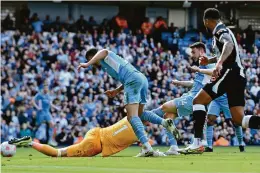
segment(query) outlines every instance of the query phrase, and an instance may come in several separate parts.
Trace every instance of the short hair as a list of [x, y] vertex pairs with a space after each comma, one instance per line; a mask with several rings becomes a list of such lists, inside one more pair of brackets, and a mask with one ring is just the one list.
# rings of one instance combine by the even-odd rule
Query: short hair
[[98, 51], [98, 49], [94, 48], [89, 49], [86, 53], [85, 57], [88, 61], [89, 57], [93, 57]]
[[204, 43], [200, 42], [196, 42], [189, 46], [191, 48], [201, 48], [205, 51], [203, 52], [206, 52], [206, 47]]
[[215, 8], [209, 8], [204, 11], [204, 15], [203, 19], [207, 19], [218, 20], [220, 19], [220, 15], [219, 11]]

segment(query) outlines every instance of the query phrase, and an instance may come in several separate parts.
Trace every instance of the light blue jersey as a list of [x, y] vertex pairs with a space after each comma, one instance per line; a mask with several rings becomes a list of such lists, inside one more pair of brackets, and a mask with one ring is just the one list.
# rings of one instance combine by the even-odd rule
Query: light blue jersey
[[50, 107], [51, 99], [49, 95], [47, 94], [39, 93], [35, 96], [35, 100], [38, 101], [40, 101], [41, 99], [42, 105], [42, 110], [47, 111], [49, 111]]
[[38, 93], [35, 97], [35, 99], [37, 102], [41, 100], [42, 104], [42, 110], [37, 111], [37, 117], [36, 115], [37, 124], [39, 125], [44, 121], [50, 122], [51, 120], [50, 108], [51, 104], [51, 98], [48, 94]]
[[[193, 95], [194, 97], [204, 86], [204, 85], [210, 82], [211, 76], [209, 75], [204, 74], [197, 72], [195, 75], [194, 82], [192, 87], [190, 91], [189, 90], [189, 94]], [[206, 66], [201, 66], [198, 68], [203, 69], [211, 69], [215, 66], [211, 64], [210, 64]]]
[[108, 53], [107, 57], [103, 60], [101, 60], [101, 66], [109, 75], [115, 79], [120, 81], [124, 86], [124, 105], [136, 103], [144, 104], [147, 102], [148, 82], [146, 77], [127, 61], [122, 58], [111, 51], [108, 51]]
[[[192, 110], [193, 104], [193, 100], [196, 95], [204, 86], [206, 84], [209, 82], [210, 82], [211, 76], [197, 72], [194, 79], [193, 85], [190, 91], [189, 92], [184, 94], [180, 97], [173, 100], [174, 104], [176, 105], [178, 116], [182, 117], [183, 116], [189, 116], [191, 113], [192, 115], [193, 108]], [[215, 66], [212, 64], [210, 64], [206, 66], [200, 66], [201, 69], [211, 69]]]
[[101, 60], [101, 65], [102, 69], [106, 71], [109, 75], [115, 79], [120, 81], [123, 85], [131, 74], [135, 72], [139, 72], [136, 68], [132, 66], [129, 62], [125, 60], [121, 57], [117, 55], [113, 52], [112, 51], [108, 51], [108, 53], [107, 57], [103, 60]]

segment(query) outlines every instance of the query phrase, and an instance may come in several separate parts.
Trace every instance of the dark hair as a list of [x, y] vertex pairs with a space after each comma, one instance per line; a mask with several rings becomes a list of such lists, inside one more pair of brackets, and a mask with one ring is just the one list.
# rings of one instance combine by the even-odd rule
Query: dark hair
[[200, 42], [197, 42], [193, 43], [191, 46], [190, 44], [190, 48], [201, 48], [205, 51], [203, 52], [206, 52], [206, 47], [204, 43]]
[[85, 57], [88, 61], [90, 57], [91, 59], [98, 51], [96, 48], [93, 48], [89, 49], [86, 53]]
[[218, 10], [214, 8], [209, 8], [205, 10], [204, 13], [204, 17], [202, 18], [207, 19], [219, 20], [220, 18], [220, 14]]

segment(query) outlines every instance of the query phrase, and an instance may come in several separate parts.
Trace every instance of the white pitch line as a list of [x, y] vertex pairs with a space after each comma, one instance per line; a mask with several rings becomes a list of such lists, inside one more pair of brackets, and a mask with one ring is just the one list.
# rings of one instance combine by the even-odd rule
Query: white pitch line
[[[203, 172], [197, 171], [186, 171], [172, 170], [163, 170], [151, 169], [127, 168], [122, 168], [104, 167], [96, 167], [72, 166], [59, 166], [41, 165], [42, 166], [32, 165], [25, 166], [19, 165], [7, 165], [3, 167], [2, 168], [2, 169], [7, 168], [40, 168], [45, 168], [62, 169], [85, 170], [87, 171], [88, 169], [104, 171], [119, 172], [138, 172], [161, 173], [169, 173], [169, 171], [171, 172], [186, 173], [197, 173], [208, 172], [206, 171], [201, 171]], [[258, 173], [256, 172], [224, 172], [225, 173]], [[220, 173], [220, 172], [210, 172], [213, 173]], [[222, 172], [221, 173], [224, 173]]]

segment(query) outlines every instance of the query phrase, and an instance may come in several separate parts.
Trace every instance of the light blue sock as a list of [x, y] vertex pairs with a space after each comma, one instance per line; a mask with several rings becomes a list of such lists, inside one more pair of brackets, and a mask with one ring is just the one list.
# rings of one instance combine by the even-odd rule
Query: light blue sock
[[174, 137], [172, 133], [167, 130], [166, 134], [167, 134], [168, 139], [171, 146], [176, 146], [177, 144], [177, 142]]
[[[172, 133], [167, 130], [166, 131], [166, 132], [169, 142], [171, 146], [176, 145], [177, 145], [177, 142]], [[160, 108], [154, 109], [150, 112], [152, 112], [161, 117], [163, 117], [165, 113], [161, 108], [162, 107], [158, 107]]]
[[48, 131], [49, 135], [49, 140], [53, 140], [54, 131], [53, 128], [50, 127]]
[[164, 120], [164, 119], [158, 116], [158, 115], [151, 111], [144, 111], [142, 115], [141, 114], [140, 118], [142, 121], [146, 121], [150, 122], [154, 124], [162, 125], [162, 124]]
[[238, 141], [239, 145], [242, 145], [243, 143], [243, 134], [242, 127], [240, 126], [236, 126], [235, 124], [235, 131]]
[[209, 148], [213, 148], [213, 126], [209, 126], [208, 124], [207, 129], [207, 133], [206, 137], [207, 135], [207, 140], [208, 146]]
[[148, 139], [146, 135], [145, 134], [144, 126], [141, 120], [138, 116], [134, 116], [129, 120], [131, 121], [129, 121], [133, 129], [135, 134], [140, 142], [143, 144], [148, 143]]
[[150, 112], [153, 112], [159, 116], [163, 118], [163, 117], [165, 113], [161, 108], [162, 107], [158, 107], [160, 108], [154, 109]]

